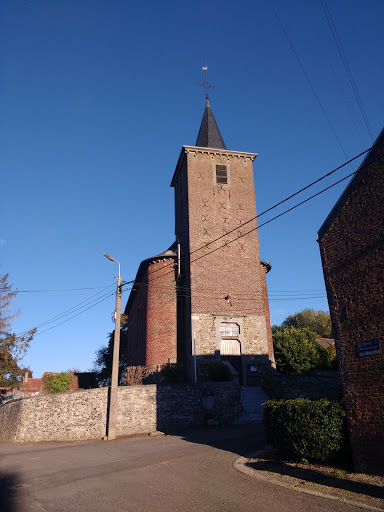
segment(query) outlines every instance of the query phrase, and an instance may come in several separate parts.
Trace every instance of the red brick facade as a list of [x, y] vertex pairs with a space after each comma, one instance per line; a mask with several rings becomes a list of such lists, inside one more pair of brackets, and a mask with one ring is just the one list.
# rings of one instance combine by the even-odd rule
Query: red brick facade
[[[384, 132], [377, 141], [378, 146], [370, 152], [353, 179], [320, 230], [319, 239], [323, 268], [335, 338], [355, 465], [359, 471], [384, 472], [384, 253]], [[377, 339], [382, 354], [359, 356], [358, 342]]]
[[[266, 268], [260, 262], [258, 233], [256, 219], [242, 227], [244, 222], [256, 217], [256, 211], [253, 170], [253, 161], [257, 154], [218, 149], [184, 146], [180, 156], [172, 183], [175, 189], [176, 236], [181, 246], [181, 265], [183, 297], [182, 304], [184, 341], [184, 359], [190, 367], [193, 351], [192, 342], [193, 332], [197, 341], [196, 353], [200, 364], [210, 363], [213, 355], [220, 361], [220, 346], [221, 340], [219, 329], [220, 323], [241, 323], [241, 353], [243, 365], [269, 364], [273, 359], [273, 353], [266, 282]], [[217, 166], [226, 167], [227, 183], [221, 184], [217, 182]]]
[[161, 255], [145, 261], [141, 264], [125, 312], [128, 317], [128, 334], [124, 341], [127, 345], [127, 354], [128, 364], [144, 366], [158, 365], [170, 362], [176, 362], [177, 354], [176, 341], [177, 337], [176, 306], [175, 259], [172, 251], [167, 251]]
[[[195, 363], [200, 377], [205, 379], [209, 364], [219, 362], [225, 354], [234, 364], [239, 363], [239, 373], [245, 376], [247, 366], [267, 364], [274, 361], [266, 280], [266, 273], [271, 266], [260, 261], [258, 233], [256, 220], [243, 224], [256, 216], [253, 164], [256, 154], [227, 150], [207, 102], [196, 146], [183, 146], [171, 185], [175, 190], [175, 231], [177, 243], [172, 249], [173, 254], [165, 253], [141, 263], [125, 312], [128, 316], [127, 360], [129, 365], [156, 365], [172, 361], [182, 362], [189, 377], [193, 381]], [[223, 335], [226, 326], [235, 326], [236, 333]], [[180, 255], [180, 266], [176, 265]]]

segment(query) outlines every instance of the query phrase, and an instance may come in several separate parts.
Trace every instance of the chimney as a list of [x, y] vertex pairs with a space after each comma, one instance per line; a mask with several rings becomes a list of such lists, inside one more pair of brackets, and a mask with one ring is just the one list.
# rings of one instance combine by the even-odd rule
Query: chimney
[[28, 380], [29, 372], [27, 371], [26, 370], [25, 375], [23, 378], [23, 384], [25, 384]]

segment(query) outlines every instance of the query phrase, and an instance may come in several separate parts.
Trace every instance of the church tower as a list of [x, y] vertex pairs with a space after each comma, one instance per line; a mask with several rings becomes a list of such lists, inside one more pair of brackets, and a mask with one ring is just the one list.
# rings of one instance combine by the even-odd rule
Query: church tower
[[260, 261], [258, 233], [256, 216], [253, 164], [257, 154], [227, 149], [213, 114], [207, 97], [205, 109], [197, 141], [195, 146], [183, 146], [171, 184], [175, 191], [175, 230], [180, 256], [180, 274], [177, 287], [178, 361], [183, 361], [191, 380], [206, 378], [211, 364], [227, 361], [237, 370], [243, 384], [255, 379], [261, 366], [273, 362], [273, 352], [266, 281], [266, 274], [270, 269], [270, 264]]

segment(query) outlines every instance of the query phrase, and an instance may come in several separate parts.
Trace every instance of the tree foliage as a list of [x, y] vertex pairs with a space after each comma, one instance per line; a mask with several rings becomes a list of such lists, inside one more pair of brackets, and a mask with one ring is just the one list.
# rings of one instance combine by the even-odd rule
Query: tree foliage
[[60, 373], [46, 373], [43, 378], [43, 386], [44, 392], [49, 393], [59, 393], [64, 392], [69, 390], [72, 378], [72, 374], [62, 372]]
[[[111, 382], [112, 364], [113, 354], [114, 332], [113, 330], [108, 336], [108, 343], [106, 346], [102, 346], [96, 353], [96, 357], [93, 370], [96, 372], [96, 376], [99, 386], [108, 386]], [[121, 338], [119, 358], [119, 382], [126, 369], [126, 344], [123, 330], [121, 330]]]
[[316, 341], [317, 337], [315, 333], [306, 328], [285, 327], [284, 329], [276, 331], [273, 335], [274, 351], [277, 368], [281, 373], [296, 374], [304, 373], [314, 369], [333, 369], [335, 362], [335, 352], [324, 348]]
[[316, 310], [308, 308], [287, 317], [282, 323], [281, 326], [273, 326], [273, 332], [275, 332], [286, 327], [294, 327], [298, 329], [302, 329], [306, 328], [315, 333], [322, 338], [333, 338], [331, 320], [329, 313], [321, 310]]
[[0, 386], [13, 386], [19, 384], [25, 371], [30, 369], [20, 366], [21, 361], [25, 354], [33, 337], [35, 329], [18, 336], [11, 332], [11, 326], [12, 320], [16, 317], [19, 312], [12, 312], [10, 309], [11, 304], [17, 293], [8, 282], [8, 274], [0, 275]]

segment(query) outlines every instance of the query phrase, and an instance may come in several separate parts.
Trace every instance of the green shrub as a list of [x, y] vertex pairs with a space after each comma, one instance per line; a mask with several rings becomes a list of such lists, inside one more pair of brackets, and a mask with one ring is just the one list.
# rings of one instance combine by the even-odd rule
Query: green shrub
[[325, 348], [321, 347], [322, 349], [320, 360], [320, 362], [319, 369], [328, 370], [337, 370], [338, 368], [338, 364], [335, 346], [329, 346], [331, 347], [325, 349]]
[[218, 363], [220, 364], [215, 364], [209, 365], [209, 370], [210, 378], [214, 381], [218, 382], [225, 381], [231, 381], [232, 377], [231, 372], [227, 365], [222, 364], [224, 363]]
[[58, 393], [70, 390], [71, 379], [72, 381], [72, 375], [67, 373], [61, 372], [63, 373], [53, 373], [45, 374], [43, 380], [43, 388], [46, 393]]
[[345, 424], [345, 412], [339, 402], [326, 399], [314, 400], [300, 398], [293, 400], [272, 400], [264, 403], [263, 408], [267, 439], [279, 452], [281, 456], [291, 459], [299, 460], [304, 459], [323, 462], [340, 456], [345, 448], [346, 431]]
[[290, 374], [300, 374], [316, 368], [324, 368], [326, 362], [325, 357], [326, 350], [316, 341], [316, 334], [308, 329], [298, 329], [294, 327], [285, 327], [284, 329], [277, 331], [273, 334], [274, 351], [278, 372]]

